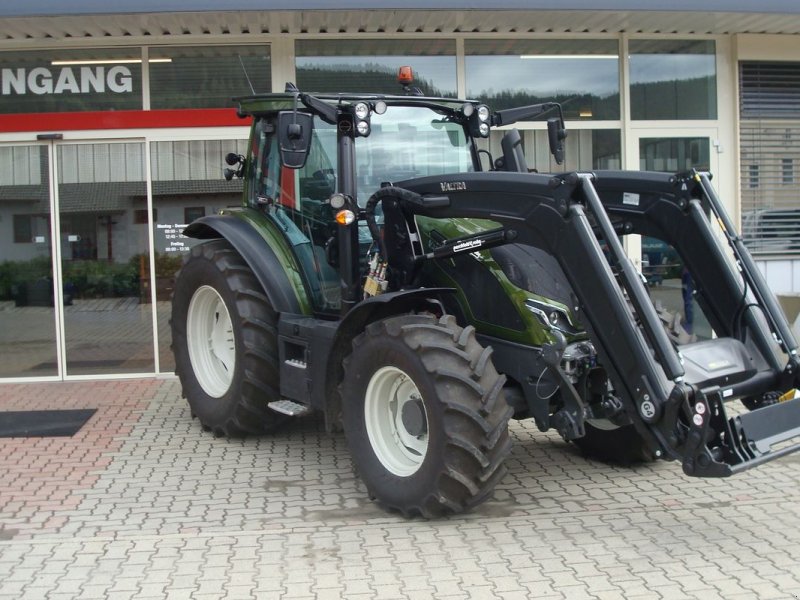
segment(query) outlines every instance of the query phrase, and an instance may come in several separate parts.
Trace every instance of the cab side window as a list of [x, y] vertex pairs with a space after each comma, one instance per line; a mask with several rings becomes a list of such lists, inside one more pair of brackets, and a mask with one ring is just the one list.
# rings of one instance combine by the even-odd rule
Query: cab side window
[[280, 171], [280, 164], [279, 155], [276, 145], [276, 138], [272, 133], [273, 125], [265, 119], [259, 119], [255, 124], [251, 151], [250, 176], [247, 180], [252, 181], [249, 196], [249, 204], [256, 207], [258, 198], [277, 199], [280, 195], [279, 179]]

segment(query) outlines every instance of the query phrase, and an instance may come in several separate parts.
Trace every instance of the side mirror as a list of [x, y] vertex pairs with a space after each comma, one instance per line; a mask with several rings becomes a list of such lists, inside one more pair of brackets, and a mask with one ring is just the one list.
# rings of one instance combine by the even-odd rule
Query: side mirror
[[564, 159], [564, 152], [563, 141], [567, 136], [567, 132], [563, 125], [561, 118], [550, 118], [547, 122], [549, 149], [554, 158], [559, 165], [563, 163]]
[[235, 169], [228, 168], [224, 169], [224, 177], [227, 181], [231, 181], [235, 175], [235, 177], [242, 178], [243, 176], [245, 157], [239, 154], [231, 152], [226, 155], [225, 160], [226, 163], [231, 166], [236, 166]]
[[229, 166], [233, 166], [244, 162], [244, 158], [242, 155], [232, 152], [231, 152], [226, 155], [225, 161]]
[[285, 111], [278, 114], [278, 138], [281, 161], [284, 167], [295, 169], [302, 168], [305, 164], [310, 148], [313, 125], [313, 116], [309, 114], [295, 111]]

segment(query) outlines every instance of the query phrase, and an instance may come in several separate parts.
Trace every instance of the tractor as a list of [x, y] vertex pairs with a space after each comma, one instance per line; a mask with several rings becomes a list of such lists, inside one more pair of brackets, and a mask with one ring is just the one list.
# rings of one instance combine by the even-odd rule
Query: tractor
[[[171, 323], [176, 369], [193, 416], [217, 436], [237, 436], [275, 431], [292, 418], [319, 411], [329, 432], [343, 429], [355, 467], [371, 498], [388, 510], [429, 518], [469, 510], [488, 498], [503, 475], [510, 450], [509, 419], [532, 419], [541, 431], [552, 429], [590, 455], [619, 462], [678, 460], [687, 476], [725, 477], [800, 449], [800, 410], [797, 344], [782, 311], [735, 230], [705, 172], [665, 173], [614, 171], [539, 173], [528, 168], [516, 122], [546, 117], [550, 152], [561, 163], [566, 133], [560, 105], [549, 103], [495, 111], [477, 101], [423, 96], [406, 81], [402, 94], [312, 94], [288, 84], [285, 92], [237, 98], [239, 114], [253, 120], [247, 156], [228, 154], [226, 177], [243, 179], [243, 205], [192, 221], [183, 234], [196, 240], [175, 281]], [[693, 280], [691, 296], [707, 319], [711, 334], [700, 340], [673, 336], [621, 240], [627, 235], [653, 236], [673, 248]], [[491, 129], [503, 127], [502, 155], [494, 158], [485, 148]]]

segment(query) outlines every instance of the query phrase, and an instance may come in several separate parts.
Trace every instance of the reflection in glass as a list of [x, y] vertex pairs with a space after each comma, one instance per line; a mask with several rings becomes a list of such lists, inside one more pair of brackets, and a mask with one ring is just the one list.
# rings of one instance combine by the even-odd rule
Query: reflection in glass
[[615, 120], [620, 118], [618, 42], [611, 40], [467, 40], [465, 44], [467, 97], [480, 99], [495, 110], [555, 100], [562, 104], [566, 119], [575, 120]]
[[356, 147], [358, 201], [363, 207], [371, 195], [378, 190], [383, 182], [460, 172], [472, 171], [472, 157], [466, 135], [461, 125], [444, 119], [441, 115], [426, 107], [409, 107], [391, 106], [384, 115], [372, 115], [372, 132], [368, 138], [357, 138]]
[[641, 138], [639, 146], [640, 164], [640, 170], [654, 171], [675, 173], [693, 168], [706, 171], [710, 170], [710, 142], [708, 137], [698, 137], [694, 138]]
[[144, 174], [144, 146], [140, 143], [115, 144], [73, 144], [56, 146], [62, 266], [64, 293], [72, 302], [64, 309], [66, 375], [154, 372], [152, 316], [148, 302], [145, 268], [149, 261], [147, 226], [137, 221], [136, 211], [146, 204], [147, 195]]
[[708, 320], [696, 298], [694, 280], [675, 249], [665, 242], [653, 237], [642, 237], [642, 272], [647, 282], [651, 298], [662, 322], [673, 341], [680, 344], [711, 339], [714, 335]]
[[149, 49], [149, 63], [151, 103], [152, 109], [185, 108], [209, 108], [234, 106], [230, 98], [258, 93], [271, 92], [271, 59], [269, 46], [217, 46], [200, 47], [153, 47]]
[[692, 41], [682, 40], [631, 40], [629, 44], [630, 58], [630, 80], [631, 114], [633, 119], [643, 120], [684, 119], [717, 119], [715, 42], [711, 40]]
[[[247, 154], [246, 140], [193, 140], [156, 142], [150, 144], [153, 199], [153, 220], [156, 307], [158, 336], [158, 348], [161, 372], [173, 372], [175, 365], [171, 349], [171, 331], [170, 327], [171, 299], [175, 276], [186, 254], [200, 241], [185, 237], [181, 233], [191, 219], [214, 214], [225, 207], [242, 205], [242, 179], [227, 181], [222, 176], [225, 155], [230, 152]], [[143, 268], [143, 274], [149, 285], [150, 277], [149, 261]], [[148, 286], [146, 302], [150, 302], [151, 295]]]
[[[694, 279], [675, 249], [664, 241], [653, 237], [643, 236], [641, 240], [642, 252], [642, 269], [660, 317], [674, 341], [684, 343], [713, 338], [713, 333], [708, 321], [696, 299]], [[640, 168], [644, 170], [668, 172], [674, 173], [690, 169], [709, 170], [710, 161], [709, 138], [640, 138]]]
[[128, 48], [98, 48], [74, 50], [59, 49], [42, 51], [0, 52], [0, 72], [2, 76], [2, 93], [0, 97], [0, 113], [22, 113], [123, 110], [142, 109], [142, 83], [141, 47]]
[[0, 146], [0, 377], [31, 377], [54, 376], [58, 374], [57, 362], [52, 263], [52, 244], [50, 226], [49, 162], [47, 146]]
[[396, 82], [399, 66], [411, 65], [415, 72], [415, 85], [427, 96], [456, 97], [456, 64], [454, 40], [374, 40], [337, 40], [333, 41], [299, 40], [296, 44], [296, 76], [299, 89], [311, 92], [368, 92], [390, 94], [403, 94], [402, 87]]
[[[571, 130], [564, 143], [565, 153], [565, 162], [561, 165], [556, 164], [550, 153], [547, 132], [546, 130], [522, 130], [523, 149], [528, 167], [542, 173], [578, 170], [621, 169], [621, 138], [619, 129], [587, 130]], [[492, 131], [488, 145], [485, 140], [480, 140], [479, 145], [482, 149], [488, 149], [495, 160], [502, 156], [501, 141], [505, 131]], [[488, 161], [482, 157], [484, 170], [489, 168]]]

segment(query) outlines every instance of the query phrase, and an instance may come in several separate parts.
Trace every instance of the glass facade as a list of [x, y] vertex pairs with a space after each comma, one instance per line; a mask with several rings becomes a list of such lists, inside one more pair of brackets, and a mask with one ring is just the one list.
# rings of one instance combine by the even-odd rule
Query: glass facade
[[797, 166], [800, 162], [800, 62], [746, 61], [739, 64], [740, 98], [740, 164], [742, 199], [742, 235], [751, 252], [761, 256], [796, 257], [800, 255], [800, 207], [797, 196]]
[[[565, 159], [562, 165], [557, 164], [550, 153], [547, 130], [521, 130], [522, 144], [528, 168], [540, 172], [553, 172], [579, 170], [608, 169], [622, 169], [621, 135], [619, 129], [583, 129], [570, 131], [564, 142], [564, 151]], [[479, 147], [483, 150], [487, 150], [494, 160], [502, 156], [501, 142], [504, 131], [492, 131], [489, 140], [479, 141]], [[484, 158], [483, 169], [488, 168], [488, 163]]]
[[[171, 336], [169, 321], [171, 310], [170, 302], [175, 276], [185, 256], [198, 241], [181, 235], [182, 230], [195, 218], [216, 213], [222, 208], [241, 205], [242, 196], [242, 179], [227, 181], [221, 176], [226, 153], [246, 154], [246, 140], [229, 139], [225, 140], [201, 140], [152, 142], [150, 147], [153, 199], [152, 224], [154, 243], [155, 287], [158, 346], [161, 372], [174, 372], [174, 359], [170, 348]], [[150, 279], [150, 263], [143, 266], [145, 278]], [[150, 293], [145, 302], [150, 302]]]
[[59, 212], [61, 267], [64, 291], [64, 340], [67, 375], [92, 375], [112, 373], [138, 373], [154, 371], [152, 317], [145, 301], [147, 286], [144, 266], [149, 263], [149, 245], [146, 227], [136, 222], [136, 210], [148, 206], [144, 162], [144, 143], [122, 143], [60, 144], [55, 146], [57, 161], [56, 181]]
[[0, 148], [0, 377], [26, 376], [30, 377], [58, 375], [57, 356], [57, 332], [55, 316], [55, 298], [52, 253], [50, 185], [51, 160], [48, 145], [11, 145]]
[[639, 144], [640, 170], [676, 173], [694, 168], [705, 171], [710, 171], [710, 140], [706, 137], [693, 137], [689, 138], [641, 138]]
[[397, 74], [400, 66], [412, 65], [415, 76], [414, 86], [419, 88], [427, 96], [456, 97], [456, 45], [454, 40], [427, 40], [337, 40], [333, 41], [299, 40], [296, 44], [296, 84], [302, 91], [329, 92], [373, 92], [387, 94], [402, 94], [402, 89], [397, 82]]
[[466, 88], [468, 97], [480, 99], [495, 110], [552, 101], [561, 103], [567, 120], [616, 120], [620, 118], [619, 47], [617, 40], [494, 40], [467, 40], [465, 44]]
[[[455, 97], [461, 91], [498, 109], [549, 101], [561, 102], [568, 123], [564, 165], [554, 164], [542, 122], [518, 123], [529, 168], [542, 172], [626, 168], [623, 149], [623, 107], [629, 104], [634, 134], [640, 120], [717, 119], [716, 43], [712, 40], [629, 39], [630, 87], [621, 90], [621, 39], [465, 39], [443, 36], [439, 39], [297, 39], [293, 57], [272, 56], [270, 44], [198, 45], [150, 46], [0, 52], [0, 114], [87, 111], [232, 108], [231, 97], [283, 88], [283, 81], [273, 83], [272, 72], [295, 70], [295, 82], [303, 91], [403, 93], [395, 78], [399, 66], [412, 65], [418, 86], [425, 95]], [[3, 142], [0, 146], [0, 264], [0, 378], [173, 372], [169, 320], [174, 276], [194, 241], [180, 235], [187, 223], [241, 202], [242, 182], [223, 180], [224, 157], [228, 152], [247, 153], [243, 130], [228, 134], [199, 128], [176, 130], [176, 139], [141, 131], [115, 141]], [[437, 165], [437, 146], [429, 143], [424, 157], [411, 152], [415, 140], [385, 149], [377, 136], [358, 141], [359, 163], [367, 166], [358, 174], [359, 196], [367, 195], [377, 182], [425, 174], [418, 167]], [[651, 138], [639, 134], [640, 168], [675, 171], [708, 164], [710, 138]], [[293, 186], [301, 193], [291, 217], [304, 228], [325, 195], [334, 166], [310, 159]], [[337, 306], [335, 273], [320, 280], [318, 305], [323, 311]], [[644, 255], [654, 275], [672, 265], [647, 238]], [[797, 180], [795, 161], [785, 152], [776, 163], [778, 183]], [[496, 130], [478, 145], [498, 159], [503, 130]], [[333, 127], [316, 129], [318, 148], [327, 148], [336, 135]], [[769, 172], [751, 160], [750, 185], [758, 188]], [[327, 240], [312, 228], [313, 260], [322, 264], [319, 251]], [[680, 295], [675, 296], [676, 275], [669, 271], [670, 295], [665, 301], [678, 310]], [[378, 154], [392, 155], [391, 172], [381, 172]], [[392, 124], [373, 117], [375, 132]], [[414, 125], [418, 135], [427, 122]]]
[[[650, 293], [663, 322], [668, 324], [668, 329], [675, 342], [682, 343], [713, 338], [714, 334], [706, 316], [696, 298], [694, 280], [683, 259], [671, 245], [656, 237], [643, 236], [641, 240], [642, 256], [642, 272], [650, 288]], [[640, 169], [672, 173], [694, 169], [709, 171], [711, 162], [710, 143], [708, 137], [670, 137], [648, 138], [641, 137], [639, 143]]]
[[0, 52], [0, 114], [84, 111], [133, 110], [142, 109], [142, 51], [140, 47], [126, 48], [102, 48], [71, 50], [56, 50], [13, 52]]
[[271, 91], [271, 65], [270, 48], [266, 45], [253, 46], [151, 47], [149, 51], [150, 99], [152, 109], [193, 108], [233, 107], [232, 98]]
[[631, 115], [634, 120], [717, 119], [716, 65], [715, 42], [710, 40], [691, 41], [677, 40], [631, 40], [629, 44]]

